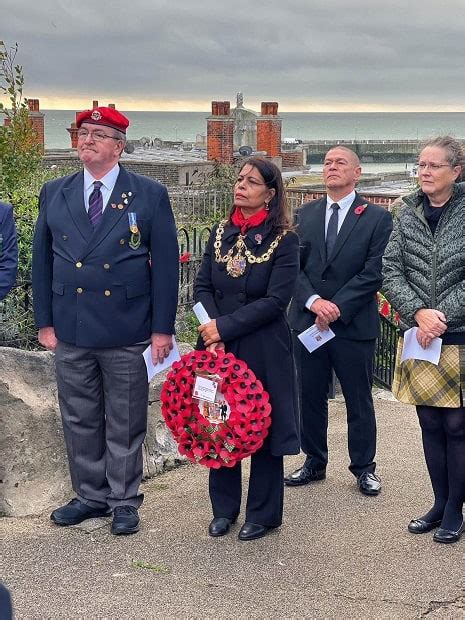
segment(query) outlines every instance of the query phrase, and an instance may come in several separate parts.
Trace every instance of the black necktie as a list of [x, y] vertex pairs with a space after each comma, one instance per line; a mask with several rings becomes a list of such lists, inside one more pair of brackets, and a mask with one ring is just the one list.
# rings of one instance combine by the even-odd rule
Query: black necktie
[[340, 208], [337, 203], [332, 203], [331, 208], [333, 211], [329, 219], [326, 237], [326, 256], [328, 260], [333, 249], [337, 238], [338, 230], [338, 212]]

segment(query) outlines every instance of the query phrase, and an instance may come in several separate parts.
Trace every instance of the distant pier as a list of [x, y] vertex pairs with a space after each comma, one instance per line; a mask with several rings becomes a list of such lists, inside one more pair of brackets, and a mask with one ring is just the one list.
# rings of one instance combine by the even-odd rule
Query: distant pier
[[[325, 155], [328, 150], [337, 146], [345, 146], [355, 151], [359, 157], [362, 163], [414, 163], [417, 159], [420, 148], [423, 140], [353, 140], [324, 140], [304, 141], [300, 142], [304, 152], [304, 160], [309, 164], [321, 164]], [[465, 140], [458, 140], [463, 144], [465, 144]], [[285, 143], [282, 150], [286, 149]]]

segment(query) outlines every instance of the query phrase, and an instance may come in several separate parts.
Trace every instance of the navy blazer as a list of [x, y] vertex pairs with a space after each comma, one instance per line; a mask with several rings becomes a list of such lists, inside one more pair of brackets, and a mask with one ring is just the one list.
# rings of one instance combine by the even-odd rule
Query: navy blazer
[[[93, 229], [84, 205], [83, 171], [49, 182], [43, 186], [40, 196], [40, 210], [34, 237], [32, 273], [34, 310], [37, 328], [53, 326], [58, 339], [81, 347], [113, 347], [131, 345], [148, 339], [153, 332], [173, 334], [177, 306], [179, 255], [176, 228], [166, 188], [158, 182], [126, 170], [120, 165], [120, 171], [112, 194], [97, 227]], [[140, 246], [132, 249], [130, 243], [129, 213], [134, 213], [141, 236]]]
[[0, 202], [0, 300], [4, 298], [15, 283], [16, 279], [18, 262], [18, 249], [15, 225], [12, 206], [8, 204]]
[[[391, 214], [382, 207], [369, 203], [357, 194], [346, 216], [338, 234], [335, 245], [330, 256], [326, 258], [325, 231], [326, 197], [303, 205], [297, 214], [297, 230], [300, 240], [300, 270], [296, 292], [290, 308], [289, 319], [292, 328], [297, 331], [303, 331], [314, 323], [316, 316], [304, 306], [308, 298], [315, 294], [334, 303], [340, 308], [341, 317], [330, 325], [336, 336], [358, 340], [373, 339], [379, 335], [379, 321], [376, 294], [382, 283], [382, 257], [393, 227]], [[364, 209], [361, 205], [368, 205]]]

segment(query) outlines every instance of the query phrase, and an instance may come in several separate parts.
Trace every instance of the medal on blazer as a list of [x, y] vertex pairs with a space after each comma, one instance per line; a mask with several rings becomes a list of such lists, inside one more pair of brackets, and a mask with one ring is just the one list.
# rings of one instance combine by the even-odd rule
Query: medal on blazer
[[128, 212], [129, 226], [131, 232], [131, 236], [129, 242], [129, 247], [134, 250], [138, 249], [140, 246], [141, 240], [140, 236], [140, 232], [137, 225], [137, 220], [135, 212]]

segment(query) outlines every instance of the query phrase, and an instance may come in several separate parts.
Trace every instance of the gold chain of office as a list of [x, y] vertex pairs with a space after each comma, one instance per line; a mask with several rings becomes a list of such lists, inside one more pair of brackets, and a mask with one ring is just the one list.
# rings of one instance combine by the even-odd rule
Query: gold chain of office
[[215, 252], [215, 261], [218, 263], [226, 263], [226, 271], [232, 277], [239, 277], [244, 274], [247, 264], [263, 263], [268, 261], [284, 235], [289, 231], [286, 230], [279, 234], [273, 241], [265, 252], [260, 256], [255, 256], [247, 247], [244, 241], [245, 235], [239, 234], [237, 241], [231, 249], [223, 256], [221, 254], [222, 237], [224, 233], [224, 226], [229, 220], [224, 220], [219, 223], [214, 244]]

